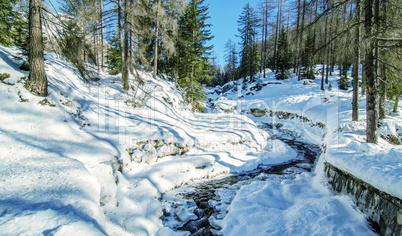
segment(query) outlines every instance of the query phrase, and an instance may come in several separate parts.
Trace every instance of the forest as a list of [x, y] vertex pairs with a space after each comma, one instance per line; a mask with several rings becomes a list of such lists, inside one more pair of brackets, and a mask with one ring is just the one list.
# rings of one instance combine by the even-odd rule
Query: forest
[[[24, 85], [28, 91], [39, 96], [47, 96], [47, 84], [43, 52], [54, 52], [63, 56], [76, 67], [82, 78], [88, 83], [99, 80], [97, 73], [121, 74], [121, 83], [124, 90], [137, 90], [143, 85], [137, 71], [151, 71], [154, 77], [160, 76], [167, 80], [176, 82], [181, 89], [187, 103], [191, 103], [196, 111], [202, 111], [206, 86], [222, 85], [227, 82], [243, 78], [250, 82], [256, 82], [255, 73], [265, 73], [265, 67], [274, 70], [278, 80], [287, 80], [290, 73], [296, 73], [298, 79], [321, 80], [321, 90], [329, 89], [333, 86], [353, 91], [353, 120], [358, 120], [358, 95], [367, 95], [367, 142], [378, 143], [378, 121], [386, 116], [386, 100], [393, 100], [396, 111], [402, 90], [402, 62], [401, 58], [402, 38], [402, 3], [398, 0], [307, 0], [285, 1], [261, 0], [258, 10], [246, 3], [238, 21], [240, 45], [230, 40], [226, 43], [225, 65], [216, 65], [212, 56], [213, 46], [208, 43], [212, 37], [209, 22], [208, 5], [202, 0], [67, 0], [58, 2], [35, 0], [3, 0], [0, 5], [0, 43], [7, 46], [19, 46], [24, 52], [27, 62], [25, 69], [31, 71]], [[334, 72], [338, 67], [341, 76], [337, 86], [328, 84], [328, 76]], [[137, 87], [130, 87], [128, 82], [129, 74], [137, 79]], [[317, 64], [324, 65], [320, 71], [315, 68]], [[352, 78], [348, 78], [348, 71], [352, 67]]]

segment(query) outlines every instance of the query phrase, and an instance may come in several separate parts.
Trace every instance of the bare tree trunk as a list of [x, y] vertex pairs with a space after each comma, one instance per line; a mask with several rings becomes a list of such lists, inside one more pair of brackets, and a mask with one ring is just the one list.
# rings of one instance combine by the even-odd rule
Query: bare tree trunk
[[122, 13], [123, 15], [122, 8], [122, 4], [121, 0], [118, 0], [118, 26], [119, 38], [120, 50], [121, 66], [122, 68], [120, 69], [123, 69], [124, 59], [123, 39], [123, 26], [122, 22], [123, 18]]
[[154, 64], [154, 73], [153, 77], [156, 78], [158, 73], [157, 74], [157, 69], [158, 63], [157, 65], [158, 59], [158, 48], [159, 40], [158, 42], [159, 36], [159, 8], [160, 2], [161, 1], [157, 0], [157, 7], [156, 20], [156, 24], [155, 41], [155, 50], [154, 55], [155, 53]]
[[29, 62], [30, 70], [29, 77], [25, 85], [26, 89], [33, 94], [44, 97], [47, 96], [47, 80], [45, 72], [44, 64], [43, 45], [42, 30], [41, 17], [42, 9], [41, 0], [30, 0], [29, 5]]
[[268, 15], [269, 17], [268, 8], [268, 3], [266, 0], [265, 5], [265, 11], [266, 9], [265, 16], [265, 23], [264, 30], [265, 34], [264, 41], [264, 49], [263, 62], [264, 78], [266, 78], [267, 59], [267, 50], [268, 32]]
[[[352, 112], [352, 120], [354, 121], [358, 121], [359, 119], [359, 79], [360, 57], [360, 26], [357, 26], [355, 30], [355, 63], [353, 67], [353, 91]], [[360, 0], [356, 0], [356, 21], [359, 22], [360, 20]]]
[[375, 72], [375, 66], [374, 61], [375, 55], [375, 42], [372, 37], [373, 33], [373, 23], [372, 25], [373, 11], [372, 9], [373, 5], [373, 0], [365, 0], [365, 33], [368, 40], [369, 44], [367, 48], [365, 64], [365, 71], [367, 79], [367, 101], [366, 105], [367, 115], [367, 143], [378, 143], [378, 118], [379, 120], [378, 111], [378, 93], [377, 78]]
[[[296, 42], [296, 52], [294, 56], [294, 73], [298, 73], [298, 69], [299, 65], [298, 60], [297, 54], [298, 55], [300, 49], [298, 44]], [[298, 0], [297, 11], [297, 16], [296, 33], [296, 41], [298, 41], [299, 33], [299, 27], [300, 11], [300, 0]]]
[[276, 72], [277, 66], [277, 57], [276, 59], [277, 55], [276, 56], [277, 52], [277, 40], [278, 36], [279, 20], [281, 8], [280, 10], [280, 4], [278, 0], [278, 8], [277, 17], [275, 33], [274, 50], [274, 56], [273, 60], [274, 64], [274, 68], [273, 68]]
[[100, 0], [100, 18], [101, 36], [101, 45], [100, 43], [101, 51], [101, 59], [100, 64], [102, 72], [104, 69], [104, 23], [103, 12], [104, 14], [103, 5], [103, 0]]
[[128, 43], [129, 39], [129, 30], [128, 25], [129, 27], [128, 18], [129, 9], [128, 6], [128, 0], [125, 0], [124, 5], [124, 45], [123, 50], [124, 48], [124, 54], [122, 62], [122, 74], [123, 88], [124, 90], [128, 90], [129, 89], [128, 78], [128, 57], [129, 47]]
[[[321, 86], [321, 90], [325, 90], [324, 84], [325, 78], [325, 64], [328, 63], [327, 60], [327, 55], [325, 54], [328, 54], [328, 50], [324, 50], [327, 52], [324, 52], [324, 56], [323, 60], [324, 60], [322, 67], [322, 73]], [[327, 42], [328, 20], [328, 16], [326, 16], [325, 23], [324, 39], [324, 43], [326, 46]], [[327, 4], [325, 9], [328, 9], [328, 5]]]
[[[303, 56], [303, 42], [304, 24], [306, 8], [306, 1], [304, 0], [303, 1], [302, 19], [301, 24], [300, 38], [299, 45], [299, 61], [301, 61]], [[301, 80], [301, 68], [299, 68], [298, 75], [298, 80]], [[299, 63], [299, 67], [301, 67], [301, 63]]]

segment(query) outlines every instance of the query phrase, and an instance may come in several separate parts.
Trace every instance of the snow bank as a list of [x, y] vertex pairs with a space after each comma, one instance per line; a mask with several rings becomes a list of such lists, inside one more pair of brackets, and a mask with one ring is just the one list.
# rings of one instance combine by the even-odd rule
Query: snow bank
[[330, 191], [321, 185], [318, 185], [311, 180], [315, 177], [310, 173], [304, 173], [296, 177], [296, 179], [289, 179], [281, 180], [281, 177], [272, 177], [265, 181], [255, 181], [248, 185], [242, 187], [237, 193], [232, 203], [229, 208], [229, 214], [221, 221], [216, 219], [215, 222], [221, 226], [223, 235], [334, 235], [375, 235], [369, 228], [363, 214], [360, 214], [352, 207], [352, 203], [342, 196], [333, 196]]
[[[0, 46], [0, 72], [10, 74], [5, 83], [0, 83], [1, 114], [0, 121], [1, 160], [3, 164], [0, 168], [0, 228], [2, 232], [42, 234], [42, 232], [68, 234], [79, 232], [90, 235], [153, 234], [163, 227], [160, 219], [162, 207], [157, 199], [163, 192], [194, 179], [209, 178], [222, 173], [243, 170], [256, 167], [261, 162], [274, 163], [293, 158], [295, 154], [283, 147], [282, 157], [272, 152], [273, 145], [267, 143], [268, 134], [258, 128], [254, 122], [243, 115], [229, 114], [200, 114], [192, 112], [173, 83], [159, 78], [155, 79], [148, 73], [138, 72], [138, 77], [130, 77], [131, 89], [126, 93], [121, 87], [119, 76], [99, 75], [100, 81], [85, 84], [71, 65], [61, 57], [51, 53], [46, 54], [46, 70], [49, 86], [49, 94], [46, 99], [33, 96], [23, 88], [24, 79], [28, 74], [18, 69], [11, 57], [19, 52], [14, 49]], [[179, 148], [179, 153], [167, 150], [174, 147]]]

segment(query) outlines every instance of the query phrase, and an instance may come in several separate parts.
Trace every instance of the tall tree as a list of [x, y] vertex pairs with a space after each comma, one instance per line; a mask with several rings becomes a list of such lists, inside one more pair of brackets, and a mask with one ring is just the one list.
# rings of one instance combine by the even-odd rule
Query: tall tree
[[229, 39], [225, 45], [225, 53], [226, 51], [225, 58], [226, 63], [225, 68], [225, 74], [228, 80], [231, 81], [237, 79], [237, 70], [238, 60], [236, 48], [236, 43], [235, 43], [230, 40]]
[[287, 31], [286, 33], [284, 26], [282, 28], [279, 35], [278, 44], [277, 62], [276, 79], [281, 80], [288, 79], [289, 77], [289, 71], [287, 71], [291, 68], [292, 56], [289, 46], [287, 35]]
[[45, 73], [44, 62], [43, 46], [42, 29], [42, 23], [41, 19], [42, 11], [42, 4], [41, 0], [30, 0], [29, 5], [29, 63], [30, 71], [28, 79], [25, 84], [26, 89], [30, 92], [36, 95], [45, 97], [47, 95], [47, 78]]
[[209, 64], [209, 52], [212, 48], [212, 46], [206, 46], [207, 42], [212, 38], [211, 34], [209, 30], [210, 25], [205, 22], [209, 18], [208, 13], [208, 7], [204, 5], [204, 0], [191, 0], [188, 4], [183, 14], [180, 18], [178, 23], [179, 25], [179, 39], [177, 48], [178, 66], [179, 77], [178, 82], [179, 86], [184, 89], [184, 94], [186, 101], [193, 104], [196, 109], [201, 110], [203, 109], [202, 104], [205, 98], [205, 92], [203, 88], [203, 84], [208, 84], [212, 78], [211, 76], [212, 70], [211, 66]]
[[258, 60], [256, 39], [257, 33], [258, 19], [254, 9], [248, 2], [244, 7], [241, 15], [238, 22], [242, 48], [241, 51], [241, 58], [240, 71], [239, 69], [240, 76], [246, 79], [247, 75], [252, 82], [254, 79], [254, 75], [258, 70]]
[[[354, 121], [358, 121], [359, 117], [359, 82], [360, 60], [360, 26], [358, 25], [355, 29], [355, 40], [354, 44], [355, 52], [354, 50], [355, 57], [353, 69], [353, 92], [352, 111], [352, 120]], [[356, 22], [360, 22], [360, 0], [356, 0], [356, 14], [355, 16]]]
[[373, 12], [374, 0], [365, 0], [365, 36], [368, 43], [365, 56], [365, 64], [364, 64], [367, 81], [367, 96], [366, 109], [367, 123], [366, 127], [367, 137], [367, 143], [378, 143], [378, 121], [379, 117], [378, 112], [378, 82], [375, 70], [374, 57], [375, 59], [375, 41], [373, 37], [374, 33], [373, 18], [374, 20]]

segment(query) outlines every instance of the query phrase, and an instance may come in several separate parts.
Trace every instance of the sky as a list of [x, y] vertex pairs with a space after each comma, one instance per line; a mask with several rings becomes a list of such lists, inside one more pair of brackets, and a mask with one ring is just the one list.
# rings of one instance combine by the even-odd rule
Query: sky
[[248, 3], [258, 11], [257, 5], [258, 7], [260, 0], [206, 0], [204, 3], [209, 6], [209, 17], [210, 15], [209, 23], [213, 24], [210, 29], [212, 34], [214, 37], [210, 42], [210, 44], [214, 45], [214, 49], [216, 52], [216, 63], [223, 65], [225, 64], [224, 58], [225, 52], [224, 47], [226, 42], [230, 39], [234, 42], [238, 42], [239, 38], [234, 35], [238, 35], [238, 24], [237, 22], [239, 18], [244, 6]]

